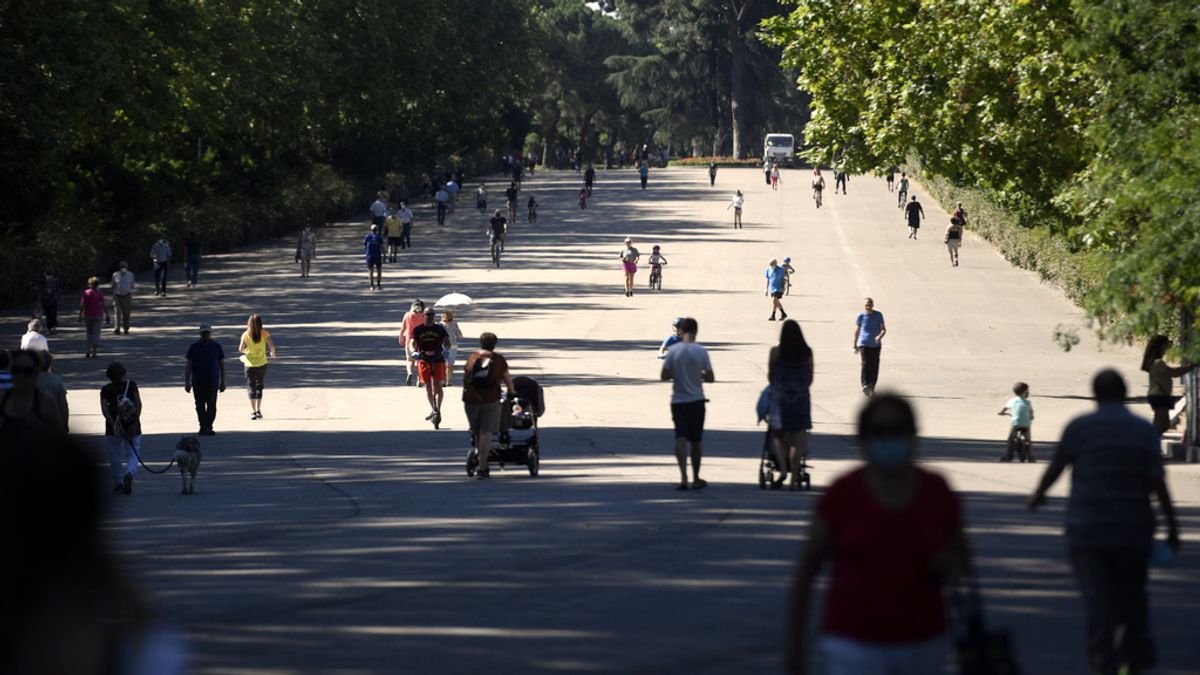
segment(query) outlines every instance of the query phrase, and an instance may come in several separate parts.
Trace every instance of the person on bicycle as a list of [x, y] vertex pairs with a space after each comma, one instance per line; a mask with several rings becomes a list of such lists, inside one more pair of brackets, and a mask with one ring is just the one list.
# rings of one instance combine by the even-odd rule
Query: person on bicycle
[[517, 201], [519, 193], [519, 189], [516, 182], [511, 182], [510, 187], [505, 190], [509, 220], [515, 220], [516, 215]]
[[534, 196], [532, 194], [527, 201], [527, 218], [529, 223], [535, 223], [537, 219], [537, 209], [538, 205]]
[[901, 172], [901, 177], [898, 184], [898, 208], [904, 208], [908, 193], [909, 181], [905, 172]]
[[409, 343], [411, 358], [417, 362], [419, 382], [426, 390], [428, 400], [431, 406], [431, 412], [425, 419], [434, 421], [435, 427], [440, 423], [440, 408], [443, 398], [443, 388], [446, 378], [446, 353], [450, 347], [450, 338], [445, 328], [436, 322], [435, 308], [429, 305], [424, 311], [424, 323], [414, 329]]
[[595, 176], [596, 174], [593, 166], [589, 163], [584, 174], [585, 188], [587, 192], [588, 196], [590, 196], [592, 191], [595, 180]]
[[648, 261], [651, 267], [650, 284], [652, 288], [657, 285], [661, 288], [661, 282], [662, 266], [667, 264], [667, 260], [660, 254], [660, 245], [654, 245]]
[[493, 216], [489, 222], [489, 226], [486, 232], [489, 236], [489, 243], [494, 246], [498, 243], [502, 246], [507, 232], [507, 220], [499, 209], [496, 209]]
[[822, 194], [826, 184], [818, 166], [814, 171], [812, 183], [813, 197], [818, 208], [820, 208], [822, 203]]
[[1033, 407], [1029, 401], [1029, 385], [1023, 382], [1016, 382], [1013, 387], [1014, 397], [1008, 401], [998, 415], [1011, 415], [1011, 426], [1009, 435], [1006, 442], [1006, 449], [1001, 461], [1008, 462], [1012, 461], [1019, 435], [1023, 432], [1028, 443], [1027, 452], [1028, 461], [1033, 462], [1033, 446], [1031, 432], [1031, 424], [1034, 417]]

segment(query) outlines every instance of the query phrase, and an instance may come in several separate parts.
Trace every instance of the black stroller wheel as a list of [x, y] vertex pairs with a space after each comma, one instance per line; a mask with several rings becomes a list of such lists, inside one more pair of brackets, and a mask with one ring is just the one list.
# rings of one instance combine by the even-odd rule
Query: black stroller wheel
[[527, 450], [525, 461], [527, 468], [531, 477], [538, 477], [540, 461], [540, 454], [535, 445]]

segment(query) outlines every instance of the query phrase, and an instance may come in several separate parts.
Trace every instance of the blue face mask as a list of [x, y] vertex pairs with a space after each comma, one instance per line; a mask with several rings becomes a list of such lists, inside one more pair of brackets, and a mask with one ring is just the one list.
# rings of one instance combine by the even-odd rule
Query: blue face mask
[[897, 468], [903, 466], [911, 460], [913, 453], [913, 442], [911, 438], [902, 437], [872, 439], [867, 445], [867, 455], [868, 461], [882, 468]]

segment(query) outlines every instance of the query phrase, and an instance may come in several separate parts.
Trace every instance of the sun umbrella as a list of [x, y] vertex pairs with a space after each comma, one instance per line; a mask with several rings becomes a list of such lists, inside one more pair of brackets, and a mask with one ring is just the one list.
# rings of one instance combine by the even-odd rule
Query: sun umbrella
[[455, 292], [446, 295], [441, 298], [435, 303], [435, 307], [442, 308], [454, 308], [471, 305], [473, 304], [473, 300], [468, 296], [464, 294]]

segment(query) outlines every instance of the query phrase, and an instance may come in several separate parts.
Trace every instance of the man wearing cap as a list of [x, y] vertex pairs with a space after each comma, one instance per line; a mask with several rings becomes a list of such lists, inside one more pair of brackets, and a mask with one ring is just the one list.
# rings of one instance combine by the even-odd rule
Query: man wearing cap
[[114, 334], [119, 334], [122, 329], [126, 335], [129, 331], [130, 316], [132, 293], [136, 285], [133, 273], [128, 270], [128, 265], [127, 261], [121, 261], [117, 272], [113, 273], [112, 282], [115, 315], [114, 324]]
[[380, 233], [380, 225], [372, 223], [370, 231], [365, 237], [363, 243], [366, 262], [371, 290], [380, 290], [382, 286], [382, 264], [384, 241]]
[[410, 358], [412, 352], [409, 348], [410, 341], [416, 328], [424, 324], [424, 313], [425, 305], [421, 299], [415, 299], [412, 303], [408, 312], [403, 316], [399, 338], [399, 344], [405, 351], [405, 362], [407, 371], [406, 386], [412, 386], [416, 385], [415, 377], [417, 368], [415, 361]]
[[436, 322], [434, 307], [430, 306], [423, 309], [424, 322], [412, 331], [409, 346], [410, 358], [417, 361], [419, 380], [425, 388], [432, 412], [425, 419], [434, 421], [435, 426], [440, 423], [440, 407], [443, 397], [442, 387], [446, 377], [445, 351], [449, 349], [450, 343], [449, 335], [445, 328]]
[[172, 251], [170, 245], [163, 236], [150, 248], [150, 256], [153, 262], [155, 285], [155, 296], [166, 297], [169, 267], [172, 256]]
[[682, 340], [682, 329], [683, 317], [677, 317], [672, 322], [673, 332], [661, 343], [658, 359], [665, 359], [670, 347], [676, 344]]
[[223, 348], [211, 338], [211, 326], [202, 323], [199, 327], [200, 339], [191, 345], [187, 352], [187, 362], [185, 374], [185, 391], [193, 393], [199, 425], [199, 435], [208, 436], [215, 435], [213, 429], [216, 413], [217, 394], [225, 391], [226, 385]]
[[772, 298], [772, 312], [769, 318], [770, 322], [776, 320], [776, 312], [780, 312], [780, 320], [785, 320], [787, 315], [782, 306], [781, 302], [785, 289], [786, 270], [778, 264], [777, 259], [770, 259], [765, 275], [768, 295]]

